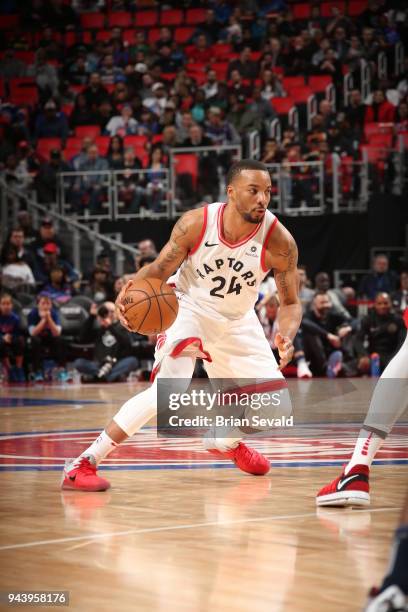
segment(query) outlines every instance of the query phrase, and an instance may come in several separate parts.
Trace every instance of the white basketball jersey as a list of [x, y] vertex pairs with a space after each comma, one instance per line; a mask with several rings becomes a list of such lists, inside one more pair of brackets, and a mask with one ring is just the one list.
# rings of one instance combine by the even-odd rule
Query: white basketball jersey
[[180, 298], [197, 306], [215, 318], [222, 317], [229, 319], [238, 319], [253, 309], [258, 297], [260, 283], [267, 272], [265, 265], [265, 245], [277, 222], [277, 218], [268, 210], [263, 219], [246, 238], [234, 244], [229, 243], [223, 235], [223, 214], [226, 204], [222, 203], [213, 203], [204, 208], [204, 223], [198, 244], [193, 248], [176, 274], [169, 280], [181, 294]]

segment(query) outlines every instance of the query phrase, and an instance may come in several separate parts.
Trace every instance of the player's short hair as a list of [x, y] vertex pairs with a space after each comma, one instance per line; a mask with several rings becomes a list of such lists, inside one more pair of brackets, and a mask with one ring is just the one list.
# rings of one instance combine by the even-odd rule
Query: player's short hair
[[235, 178], [241, 174], [245, 170], [254, 170], [263, 171], [269, 173], [269, 171], [266, 165], [256, 160], [248, 159], [244, 159], [234, 163], [230, 168], [227, 175], [226, 179], [227, 185], [233, 182]]

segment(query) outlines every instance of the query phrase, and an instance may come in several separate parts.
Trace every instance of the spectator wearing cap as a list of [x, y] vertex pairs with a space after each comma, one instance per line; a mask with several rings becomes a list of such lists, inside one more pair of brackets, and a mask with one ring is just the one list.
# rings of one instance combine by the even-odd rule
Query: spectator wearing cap
[[240, 73], [243, 79], [253, 80], [257, 77], [258, 73], [258, 67], [256, 62], [251, 59], [251, 48], [247, 46], [241, 51], [239, 58], [230, 62], [228, 67], [227, 78], [230, 79], [233, 71], [236, 70]]
[[57, 234], [55, 226], [52, 219], [49, 217], [44, 217], [41, 221], [36, 241], [32, 243], [32, 247], [34, 254], [38, 257], [43, 257], [43, 248], [45, 244], [52, 243], [56, 244], [58, 248], [58, 254], [62, 256], [62, 257], [66, 257], [66, 247], [61, 238]]
[[231, 96], [231, 111], [227, 114], [227, 119], [242, 138], [249, 132], [255, 130], [260, 132], [262, 128], [262, 116], [249, 106], [248, 107], [245, 95], [239, 94], [236, 96]]
[[97, 72], [93, 72], [89, 78], [89, 82], [88, 86], [84, 89], [83, 94], [85, 96], [87, 103], [89, 109], [96, 111], [102, 102], [109, 100], [109, 93], [102, 83], [100, 74]]
[[230, 122], [222, 118], [222, 111], [216, 107], [210, 107], [207, 116], [207, 121], [205, 125], [205, 134], [211, 141], [214, 146], [234, 144], [240, 143], [240, 136]]
[[57, 199], [57, 185], [59, 172], [67, 172], [71, 170], [70, 166], [62, 159], [60, 150], [56, 149], [52, 149], [50, 152], [50, 157], [49, 161], [42, 163], [35, 178], [34, 185], [36, 190], [38, 201], [42, 204], [56, 203]]
[[62, 329], [59, 316], [58, 311], [53, 305], [51, 298], [46, 294], [40, 294], [38, 298], [37, 306], [32, 309], [28, 315], [28, 328], [30, 339], [30, 355], [36, 381], [42, 381], [44, 377], [44, 359], [52, 359], [60, 365], [64, 365], [65, 359], [65, 348], [61, 338]]
[[167, 96], [166, 89], [163, 83], [158, 82], [153, 84], [151, 88], [152, 93], [152, 97], [149, 97], [143, 100], [143, 105], [151, 111], [158, 117], [160, 117], [166, 105], [167, 101]]
[[112, 117], [106, 126], [105, 131], [108, 132], [111, 137], [118, 135], [122, 137], [128, 135], [137, 134], [138, 123], [133, 116], [133, 111], [132, 107], [128, 103], [122, 107], [121, 114], [116, 116]]
[[57, 106], [53, 99], [49, 99], [44, 106], [44, 110], [38, 116], [35, 124], [34, 133], [36, 139], [43, 138], [60, 138], [64, 143], [66, 140], [69, 132], [67, 119], [63, 113], [57, 111]]
[[76, 282], [79, 278], [79, 274], [68, 261], [61, 257], [59, 248], [56, 242], [52, 242], [50, 241], [43, 245], [41, 256], [37, 256], [37, 266], [34, 271], [34, 275], [37, 282], [44, 284], [48, 281], [51, 270], [56, 267], [61, 267], [64, 269], [68, 282]]

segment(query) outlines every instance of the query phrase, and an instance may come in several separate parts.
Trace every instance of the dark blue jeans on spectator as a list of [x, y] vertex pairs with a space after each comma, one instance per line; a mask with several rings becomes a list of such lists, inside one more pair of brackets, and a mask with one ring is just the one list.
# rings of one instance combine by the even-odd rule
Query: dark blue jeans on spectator
[[[136, 370], [138, 366], [138, 361], [136, 357], [131, 356], [118, 360], [113, 366], [106, 379], [107, 382], [113, 382], [128, 375], [132, 371]], [[74, 361], [74, 367], [82, 374], [96, 377], [101, 366], [102, 365], [93, 361], [81, 358]]]

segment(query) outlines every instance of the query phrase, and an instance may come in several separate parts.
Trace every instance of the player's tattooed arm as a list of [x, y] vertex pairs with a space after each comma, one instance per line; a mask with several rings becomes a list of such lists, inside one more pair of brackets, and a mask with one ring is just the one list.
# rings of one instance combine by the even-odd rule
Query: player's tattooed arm
[[187, 212], [180, 217], [173, 228], [169, 240], [158, 255], [155, 261], [141, 269], [134, 277], [138, 279], [151, 277], [166, 280], [176, 271], [198, 240], [200, 235], [204, 218], [204, 209], [196, 209]]
[[279, 222], [272, 234], [267, 248], [265, 261], [269, 268], [273, 268], [280, 304], [278, 315], [278, 323], [279, 331], [276, 340], [280, 355], [280, 368], [284, 367], [293, 357], [293, 347], [292, 342], [300, 326], [302, 315], [302, 310], [299, 295], [299, 281], [297, 269], [298, 257], [298, 249], [292, 236]]

